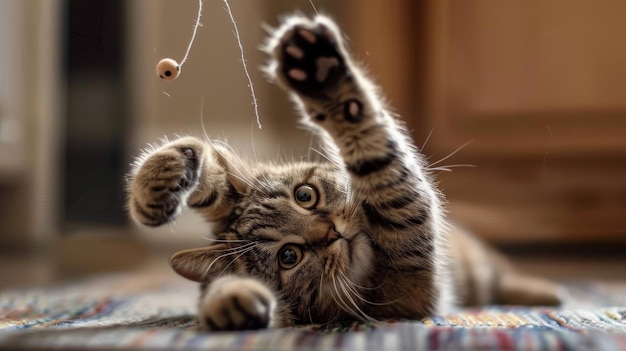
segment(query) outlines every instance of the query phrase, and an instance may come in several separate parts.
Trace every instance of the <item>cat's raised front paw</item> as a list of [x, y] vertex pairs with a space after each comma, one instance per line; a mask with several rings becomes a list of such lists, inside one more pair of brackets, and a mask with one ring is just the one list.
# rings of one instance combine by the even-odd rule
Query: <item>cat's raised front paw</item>
[[216, 331], [223, 330], [243, 330], [262, 329], [272, 326], [276, 305], [276, 300], [272, 292], [262, 283], [253, 279], [234, 276], [227, 276], [219, 278], [212, 282], [204, 293], [200, 300], [199, 319], [201, 324], [208, 329]]
[[340, 36], [330, 23], [324, 23], [323, 19], [317, 19], [313, 22], [304, 18], [290, 21], [285, 28], [279, 30], [280, 36], [272, 50], [276, 64], [275, 74], [292, 89], [305, 96], [315, 98], [324, 98], [328, 92], [337, 86], [340, 81], [348, 72], [345, 60], [339, 42]]
[[199, 174], [199, 162], [198, 148], [193, 145], [181, 143], [176, 143], [156, 151], [149, 156], [138, 169], [131, 180], [130, 199], [129, 207], [132, 217], [142, 224], [150, 226], [158, 226], [171, 221], [179, 214], [184, 200], [182, 196], [197, 185]]

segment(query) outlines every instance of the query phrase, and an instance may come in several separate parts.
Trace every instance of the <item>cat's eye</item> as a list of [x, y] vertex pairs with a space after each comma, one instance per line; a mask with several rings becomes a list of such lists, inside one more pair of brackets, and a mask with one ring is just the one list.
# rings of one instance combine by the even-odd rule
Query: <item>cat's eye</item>
[[310, 185], [305, 184], [298, 187], [294, 192], [294, 198], [297, 203], [302, 207], [306, 209], [310, 209], [314, 207], [317, 203], [318, 199], [318, 194], [316, 189]]
[[299, 246], [291, 244], [287, 244], [280, 249], [278, 256], [279, 265], [284, 269], [290, 269], [296, 266], [302, 259], [303, 255], [302, 250]]

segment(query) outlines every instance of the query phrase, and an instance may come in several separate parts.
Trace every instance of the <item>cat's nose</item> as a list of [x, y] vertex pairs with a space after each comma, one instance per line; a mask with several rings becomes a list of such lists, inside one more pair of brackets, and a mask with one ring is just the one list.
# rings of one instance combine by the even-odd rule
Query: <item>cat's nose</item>
[[340, 234], [337, 232], [335, 227], [334, 224], [331, 224], [326, 235], [326, 240], [329, 245], [333, 242], [340, 238], [341, 238], [341, 234]]

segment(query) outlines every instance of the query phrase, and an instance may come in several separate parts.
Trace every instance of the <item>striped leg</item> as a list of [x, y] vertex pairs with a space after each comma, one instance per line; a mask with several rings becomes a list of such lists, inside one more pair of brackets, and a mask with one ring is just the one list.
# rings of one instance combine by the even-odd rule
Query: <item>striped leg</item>
[[229, 197], [232, 193], [231, 188], [245, 185], [232, 177], [228, 170], [230, 166], [223, 155], [227, 152], [194, 137], [182, 137], [146, 151], [136, 161], [129, 177], [128, 190], [128, 207], [131, 217], [138, 222], [148, 226], [156, 227], [173, 221], [181, 212], [184, 207], [188, 206], [200, 212], [208, 221], [213, 222], [226, 217], [230, 212]]
[[313, 20], [294, 18], [278, 29], [276, 36], [268, 45], [274, 60], [270, 62], [269, 71], [284, 88], [295, 96], [307, 123], [323, 129], [337, 148], [352, 182], [353, 196], [362, 201], [363, 207], [373, 231], [373, 237], [381, 247], [395, 254], [394, 263], [398, 268], [415, 266], [415, 257], [421, 257], [427, 265], [434, 245], [432, 237], [440, 222], [439, 196], [423, 169], [423, 159], [412, 145], [404, 127], [387, 112], [376, 92], [376, 88], [353, 62], [344, 47], [341, 35], [335, 25], [327, 18], [319, 16]]

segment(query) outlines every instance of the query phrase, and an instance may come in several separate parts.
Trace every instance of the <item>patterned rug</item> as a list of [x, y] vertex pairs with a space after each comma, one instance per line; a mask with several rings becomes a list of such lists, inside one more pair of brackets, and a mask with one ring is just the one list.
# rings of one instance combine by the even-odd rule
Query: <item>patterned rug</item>
[[626, 283], [566, 283], [571, 296], [561, 309], [507, 307], [491, 307], [467, 310], [454, 315], [433, 317], [420, 321], [393, 320], [376, 324], [354, 324], [329, 327], [308, 327], [248, 332], [232, 332], [210, 333], [199, 331], [193, 315], [197, 296], [197, 286], [178, 278], [150, 278], [138, 274], [132, 275], [102, 277], [55, 287], [14, 290], [0, 293], [0, 348], [9, 349], [153, 349], [181, 350], [186, 349], [219, 350], [520, 350], [626, 350]]

